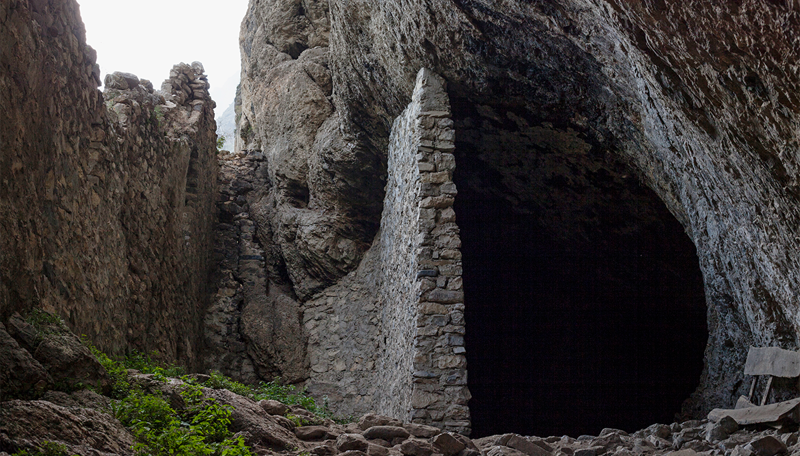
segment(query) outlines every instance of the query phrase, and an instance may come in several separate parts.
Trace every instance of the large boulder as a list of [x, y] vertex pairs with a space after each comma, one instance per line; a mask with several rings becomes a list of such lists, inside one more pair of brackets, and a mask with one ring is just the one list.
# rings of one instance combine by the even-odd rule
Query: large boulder
[[53, 380], [43, 366], [26, 350], [19, 345], [6, 331], [5, 326], [0, 322], [0, 401], [41, 391], [53, 384]]

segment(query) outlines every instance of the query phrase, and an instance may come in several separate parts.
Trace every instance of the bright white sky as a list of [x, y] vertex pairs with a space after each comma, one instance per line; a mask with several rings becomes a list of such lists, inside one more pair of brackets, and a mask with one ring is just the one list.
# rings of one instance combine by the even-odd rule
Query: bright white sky
[[238, 41], [240, 25], [246, 11], [248, 0], [138, 0], [134, 2], [117, 0], [78, 0], [86, 30], [88, 43], [97, 51], [102, 81], [109, 72], [120, 71], [132, 73], [143, 79], [149, 79], [157, 90], [168, 76], [173, 65], [181, 62], [190, 63], [197, 60], [203, 64], [210, 84], [210, 94], [217, 104], [215, 112], [218, 117], [233, 100], [239, 80], [240, 60]]

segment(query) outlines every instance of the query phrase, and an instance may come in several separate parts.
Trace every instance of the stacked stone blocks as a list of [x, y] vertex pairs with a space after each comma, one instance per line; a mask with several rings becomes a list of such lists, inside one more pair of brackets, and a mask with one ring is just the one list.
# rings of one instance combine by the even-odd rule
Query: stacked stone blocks
[[414, 121], [418, 138], [415, 157], [418, 183], [419, 214], [416, 244], [416, 270], [413, 278], [416, 298], [416, 331], [414, 335], [414, 351], [411, 408], [411, 419], [415, 422], [432, 424], [446, 430], [467, 434], [470, 430], [470, 415], [467, 405], [470, 395], [468, 390], [464, 341], [465, 328], [462, 280], [461, 245], [453, 204], [457, 191], [451, 177], [455, 168], [453, 124], [443, 79], [425, 69], [419, 72], [413, 102], [421, 105]]

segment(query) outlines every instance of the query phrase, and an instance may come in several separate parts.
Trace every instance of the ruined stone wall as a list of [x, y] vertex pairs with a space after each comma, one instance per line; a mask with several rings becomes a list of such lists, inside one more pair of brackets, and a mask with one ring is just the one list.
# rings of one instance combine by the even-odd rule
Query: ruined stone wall
[[466, 371], [460, 241], [452, 205], [457, 192], [452, 180], [455, 160], [452, 154], [454, 137], [449, 105], [442, 78], [426, 70], [420, 70], [411, 105], [394, 121], [389, 146], [389, 172], [380, 231], [359, 268], [337, 284], [304, 305], [304, 324], [309, 333], [309, 351], [311, 374], [308, 384], [311, 393], [328, 396], [336, 412], [352, 414], [373, 410], [408, 421], [431, 424], [450, 430], [468, 433], [470, 428]]
[[0, 2], [0, 229], [0, 315], [4, 320], [15, 312], [37, 307], [61, 315], [75, 333], [86, 335], [102, 349], [119, 354], [131, 348], [160, 351], [167, 359], [191, 365], [199, 343], [201, 313], [208, 268], [214, 191], [216, 170], [213, 104], [201, 66], [180, 65], [174, 69], [163, 94], [154, 91], [151, 84], [132, 75], [115, 75], [109, 79], [105, 96], [97, 90], [100, 80], [94, 52], [87, 44], [77, 5], [73, 0], [5, 1]]

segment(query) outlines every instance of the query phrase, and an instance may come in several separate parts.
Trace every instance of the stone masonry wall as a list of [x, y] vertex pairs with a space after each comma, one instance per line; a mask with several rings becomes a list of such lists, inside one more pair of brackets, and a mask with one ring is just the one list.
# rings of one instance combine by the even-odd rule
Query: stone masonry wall
[[199, 344], [200, 322], [209, 258], [214, 188], [216, 181], [214, 106], [208, 95], [208, 85], [199, 65], [175, 67], [164, 93], [155, 92], [150, 83], [126, 74], [115, 74], [107, 81], [105, 98], [99, 90], [99, 73], [94, 51], [88, 44], [75, 0], [1, 0], [0, 5], [0, 321], [34, 307], [59, 314], [76, 334], [85, 334], [103, 349], [117, 354], [133, 348], [160, 351], [166, 359], [190, 365]]
[[449, 430], [466, 433], [470, 430], [466, 368], [460, 242], [452, 204], [457, 191], [452, 181], [454, 138], [449, 104], [441, 77], [424, 69], [419, 72], [411, 104], [394, 122], [390, 139], [388, 166], [389, 171], [380, 232], [358, 269], [304, 305], [304, 323], [309, 335], [308, 349], [311, 368], [309, 391], [318, 396], [328, 396], [335, 411], [344, 414], [361, 413], [372, 410], [404, 420], [430, 424]]

